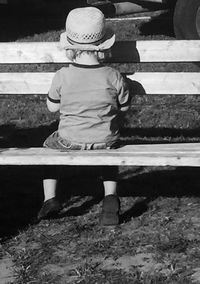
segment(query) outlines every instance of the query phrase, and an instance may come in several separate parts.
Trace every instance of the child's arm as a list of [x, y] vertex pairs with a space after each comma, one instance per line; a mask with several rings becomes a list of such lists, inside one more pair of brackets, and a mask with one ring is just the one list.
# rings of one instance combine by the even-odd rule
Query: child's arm
[[119, 78], [118, 93], [118, 98], [119, 110], [123, 112], [127, 111], [129, 109], [130, 105], [130, 94], [128, 84], [126, 80], [126, 79], [121, 76]]
[[60, 107], [60, 102], [52, 102], [49, 98], [48, 96], [47, 101], [47, 107], [50, 112], [54, 112], [59, 111]]
[[49, 92], [47, 98], [47, 107], [50, 112], [55, 112], [60, 110], [60, 95], [61, 97], [60, 91], [62, 83], [60, 71], [57, 71], [53, 78]]
[[123, 106], [125, 107], [121, 107], [120, 110], [120, 111], [124, 112], [128, 110], [130, 106]]

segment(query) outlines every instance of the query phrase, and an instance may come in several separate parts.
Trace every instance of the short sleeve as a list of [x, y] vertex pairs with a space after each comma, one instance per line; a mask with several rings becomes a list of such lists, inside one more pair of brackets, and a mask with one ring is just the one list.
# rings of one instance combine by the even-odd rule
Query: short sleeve
[[60, 96], [61, 96], [60, 92], [62, 83], [61, 80], [61, 75], [59, 71], [57, 71], [54, 76], [52, 81], [51, 86], [48, 93], [48, 97], [49, 101], [53, 102], [54, 103], [60, 103]]
[[130, 105], [130, 94], [128, 84], [126, 78], [125, 78], [120, 74], [119, 73], [118, 82], [118, 103], [120, 108], [126, 107]]

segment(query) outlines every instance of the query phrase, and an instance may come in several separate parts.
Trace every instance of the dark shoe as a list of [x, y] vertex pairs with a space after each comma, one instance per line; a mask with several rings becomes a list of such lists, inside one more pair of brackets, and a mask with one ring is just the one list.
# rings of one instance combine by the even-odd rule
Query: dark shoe
[[43, 205], [38, 214], [37, 217], [38, 220], [45, 219], [49, 218], [53, 216], [57, 213], [62, 209], [60, 204], [59, 201], [54, 198], [52, 198], [48, 200], [43, 203]]
[[102, 207], [102, 212], [100, 218], [100, 225], [107, 226], [118, 225], [119, 223], [120, 202], [119, 198], [115, 195], [109, 195], [104, 197]]

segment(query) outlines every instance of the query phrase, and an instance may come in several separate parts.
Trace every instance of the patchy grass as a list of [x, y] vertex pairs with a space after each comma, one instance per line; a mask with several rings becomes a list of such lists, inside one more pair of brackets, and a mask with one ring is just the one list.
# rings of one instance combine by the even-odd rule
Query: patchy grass
[[[189, 283], [193, 280], [199, 281], [199, 263], [200, 253], [199, 248], [200, 236], [199, 232], [200, 202], [198, 194], [198, 171], [175, 169], [166, 170], [152, 169], [146, 173], [143, 169], [138, 169], [136, 173], [124, 169], [121, 173], [121, 179], [119, 191], [122, 204], [121, 225], [115, 228], [103, 228], [98, 225], [98, 219], [101, 208], [101, 196], [93, 192], [100, 185], [93, 180], [93, 184], [88, 180], [63, 184], [63, 210], [59, 218], [45, 221], [35, 225], [30, 225], [16, 233], [15, 237], [5, 239], [2, 245], [6, 253], [11, 256], [16, 265], [17, 271], [17, 277], [15, 283], [154, 283]], [[23, 203], [23, 212], [26, 216], [34, 211], [34, 206], [38, 207], [39, 203], [39, 189], [31, 188], [24, 189], [20, 199], [16, 197], [23, 190], [16, 187], [14, 195], [16, 199], [11, 199], [14, 208], [21, 207], [20, 211], [16, 210], [15, 219], [22, 218], [22, 206], [16, 202]], [[127, 178], [127, 174], [131, 174], [132, 178]], [[33, 201], [32, 195], [36, 195]], [[22, 179], [21, 185], [25, 184]]]
[[[33, 224], [33, 219], [41, 205], [43, 197], [41, 177], [42, 167], [9, 167], [0, 167], [1, 179], [0, 206], [0, 235], [1, 239], [0, 254], [0, 273], [8, 276], [0, 281], [19, 284], [37, 283], [112, 284], [122, 283], [147, 284], [188, 284], [200, 282], [200, 222], [199, 169], [164, 167], [120, 167], [120, 179], [118, 192], [122, 202], [121, 223], [117, 228], [103, 228], [99, 226], [98, 221], [103, 193], [102, 185], [97, 178], [65, 179], [60, 183], [58, 195], [64, 206], [59, 218], [43, 221], [38, 224]], [[131, 109], [126, 115], [122, 130], [123, 139], [131, 143], [141, 141], [199, 141], [199, 98], [195, 96], [138, 96], [133, 96]], [[45, 98], [41, 96], [5, 96], [0, 102], [1, 146], [39, 146], [48, 134], [56, 128], [58, 116], [48, 112], [45, 105]], [[128, 25], [120, 22], [112, 24], [118, 39], [174, 39], [170, 26], [166, 20], [160, 24], [156, 20], [151, 23], [132, 23]], [[5, 26], [8, 30], [1, 35], [2, 39], [28, 41], [46, 40], [51, 41], [58, 40], [62, 25], [51, 25], [38, 20], [38, 26], [27, 25], [23, 32], [12, 32], [8, 35], [12, 25]], [[199, 66], [193, 64], [169, 65], [136, 65], [115, 66], [124, 72], [129, 68], [136, 70], [164, 70], [199, 70]], [[41, 71], [45, 68], [52, 71], [52, 66], [37, 65], [31, 68]], [[19, 70], [17, 66], [0, 66], [1, 70]], [[18, 23], [18, 29], [24, 27]], [[30, 68], [28, 65], [21, 68]], [[5, 259], [7, 264], [5, 269]]]

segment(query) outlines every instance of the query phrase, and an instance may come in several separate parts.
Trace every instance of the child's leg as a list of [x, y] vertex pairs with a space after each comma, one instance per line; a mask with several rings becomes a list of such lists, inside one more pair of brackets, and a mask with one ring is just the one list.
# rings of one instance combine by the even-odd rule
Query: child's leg
[[102, 213], [100, 219], [100, 224], [103, 225], [115, 225], [119, 224], [120, 201], [117, 195], [117, 178], [118, 168], [116, 167], [105, 167], [103, 170], [103, 177], [104, 193], [104, 197], [102, 207]]
[[44, 196], [44, 202], [42, 207], [39, 212], [37, 217], [38, 219], [39, 220], [44, 219], [50, 217], [54, 214], [58, 212], [61, 208], [61, 206], [59, 202], [55, 197], [56, 197], [57, 179], [45, 179], [43, 180]]
[[44, 171], [43, 180], [44, 200], [43, 204], [37, 216], [38, 220], [44, 219], [49, 217], [57, 212], [61, 209], [61, 206], [59, 202], [56, 198], [56, 193], [58, 181], [58, 179], [57, 179], [59, 171], [57, 167], [45, 167]]
[[57, 181], [58, 183], [57, 179], [44, 179], [43, 181], [44, 197], [44, 202], [50, 199], [55, 197], [56, 195]]
[[106, 180], [103, 181], [104, 189], [104, 194], [105, 196], [110, 195], [117, 195], [117, 181], [114, 181], [110, 180], [112, 181]]

